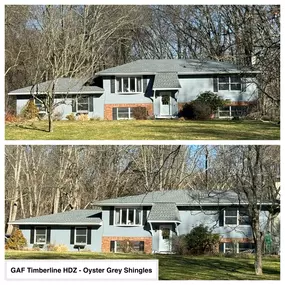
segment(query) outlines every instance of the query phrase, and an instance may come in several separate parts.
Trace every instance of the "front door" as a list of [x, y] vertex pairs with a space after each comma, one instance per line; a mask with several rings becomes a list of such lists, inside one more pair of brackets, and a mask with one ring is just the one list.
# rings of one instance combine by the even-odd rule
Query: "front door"
[[172, 102], [171, 92], [161, 92], [160, 94], [161, 98], [160, 107], [160, 115], [163, 115], [168, 116], [172, 114], [171, 111], [171, 100]]
[[172, 226], [170, 225], [160, 225], [159, 230], [159, 251], [162, 252], [170, 252], [172, 249], [172, 244], [171, 240], [172, 234], [172, 230], [171, 232]]

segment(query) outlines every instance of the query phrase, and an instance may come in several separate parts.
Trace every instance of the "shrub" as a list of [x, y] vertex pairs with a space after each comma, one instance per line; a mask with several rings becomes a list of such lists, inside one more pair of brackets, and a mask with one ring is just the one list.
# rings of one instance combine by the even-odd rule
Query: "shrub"
[[187, 244], [186, 242], [185, 235], [180, 235], [182, 236], [174, 236], [172, 239], [172, 248], [173, 252], [180, 255], [184, 255], [188, 254]]
[[192, 254], [199, 254], [210, 253], [214, 252], [219, 242], [219, 235], [217, 234], [212, 234], [212, 233], [208, 228], [208, 227], [201, 225], [199, 225], [191, 230], [189, 234], [185, 235], [185, 241], [187, 246], [187, 250]]
[[25, 119], [33, 119], [38, 117], [39, 113], [39, 111], [35, 104], [33, 99], [30, 99], [25, 106], [22, 111], [22, 114]]
[[186, 119], [201, 120], [205, 120], [209, 119], [212, 112], [211, 113], [211, 108], [206, 104], [201, 102], [195, 101], [191, 101], [193, 102], [187, 103], [185, 104], [180, 112], [179, 117], [183, 117]]
[[58, 121], [62, 120], [63, 113], [62, 115], [62, 113], [58, 111], [58, 112], [53, 113], [52, 116], [52, 120], [54, 121]]
[[214, 113], [218, 108], [219, 107], [223, 107], [227, 101], [228, 100], [221, 99], [223, 98], [214, 93], [210, 91], [207, 91], [202, 93], [195, 99], [195, 101], [203, 103], [209, 106], [211, 110], [211, 113]]
[[5, 116], [5, 122], [17, 122], [18, 119], [17, 118], [14, 114], [10, 113], [6, 113]]
[[119, 242], [120, 248], [121, 249], [123, 253], [128, 253], [134, 251], [133, 245], [132, 241], [131, 241], [127, 239], [125, 240], [123, 240]]
[[49, 244], [48, 246], [47, 244], [47, 249], [48, 251], [61, 252], [66, 252], [68, 251], [68, 247], [65, 245], [61, 244], [55, 245], [57, 244]]
[[75, 113], [72, 113], [68, 115], [67, 114], [66, 119], [68, 119], [70, 121], [75, 121], [76, 119], [75, 115], [73, 114]]
[[79, 114], [78, 119], [80, 121], [88, 121], [89, 119], [89, 118], [88, 114]]
[[27, 244], [27, 242], [20, 229], [15, 229], [11, 235], [8, 239], [5, 245], [5, 249], [19, 250], [24, 248]]
[[137, 120], [146, 120], [148, 117], [148, 113], [146, 108], [144, 107], [134, 107], [133, 110], [133, 117]]

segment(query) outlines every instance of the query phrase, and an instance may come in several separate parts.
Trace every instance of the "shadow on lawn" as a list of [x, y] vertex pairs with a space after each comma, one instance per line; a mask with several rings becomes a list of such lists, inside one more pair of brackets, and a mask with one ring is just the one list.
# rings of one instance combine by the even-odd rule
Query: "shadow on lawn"
[[[254, 264], [254, 259], [242, 259], [238, 258], [236, 259], [221, 257], [213, 258], [215, 257], [194, 257], [172, 256], [171, 259], [162, 257], [158, 257], [160, 266], [160, 280], [174, 279], [203, 280], [236, 280], [259, 279], [259, 277], [255, 275]], [[280, 270], [272, 268], [269, 268], [264, 264], [263, 269], [264, 274], [273, 275], [280, 275]]]
[[42, 128], [36, 127], [33, 123], [29, 125], [21, 124], [16, 124], [15, 126], [20, 128], [23, 129], [32, 130], [44, 132], [48, 132], [48, 130]]
[[[160, 133], [164, 136], [174, 134], [177, 136], [189, 139], [207, 139], [211, 138], [215, 139], [232, 140], [238, 139], [241, 140], [247, 140], [258, 139], [262, 140], [267, 139], [276, 139], [276, 134], [271, 132], [279, 129], [279, 125], [272, 125], [264, 124], [257, 122], [248, 123], [223, 121], [219, 122], [215, 121], [209, 121], [197, 122], [193, 121], [193, 125], [181, 123], [178, 126], [171, 123], [163, 126], [159, 125], [143, 125], [138, 127], [144, 128], [153, 129], [155, 133]], [[185, 121], [189, 123], [191, 121]], [[198, 125], [194, 125], [197, 123]]]

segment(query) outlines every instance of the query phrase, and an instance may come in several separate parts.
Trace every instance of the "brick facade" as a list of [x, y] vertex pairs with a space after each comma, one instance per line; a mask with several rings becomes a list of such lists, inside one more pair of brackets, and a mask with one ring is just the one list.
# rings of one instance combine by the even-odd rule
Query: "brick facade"
[[102, 252], [110, 252], [110, 242], [113, 241], [121, 241], [125, 240], [134, 241], [144, 241], [144, 252], [148, 254], [152, 253], [152, 238], [150, 237], [121, 237], [113, 236], [109, 237], [104, 236], [106, 237], [102, 237]]
[[104, 107], [104, 119], [107, 120], [111, 120], [113, 119], [113, 115], [112, 110], [113, 112], [113, 108], [118, 107], [145, 107], [147, 110], [149, 116], [152, 116], [153, 114], [153, 104], [151, 103], [139, 103], [137, 104], [105, 104]]

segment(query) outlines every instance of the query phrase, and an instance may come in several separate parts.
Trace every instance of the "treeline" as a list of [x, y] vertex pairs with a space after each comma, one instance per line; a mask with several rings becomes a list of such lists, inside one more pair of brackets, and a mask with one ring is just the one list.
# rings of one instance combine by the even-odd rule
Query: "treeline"
[[[203, 5], [152, 5], [148, 6], [140, 5], [136, 6], [112, 5], [62, 5], [16, 6], [6, 5], [5, 10], [5, 57], [6, 93], [11, 90], [64, 76], [82, 76], [89, 78], [97, 71], [138, 59], [189, 58], [229, 61], [242, 66], [253, 67], [261, 71], [258, 81], [259, 94], [258, 109], [261, 115], [279, 114], [280, 96], [280, 7], [275, 5]], [[12, 103], [6, 100], [6, 107], [7, 111]]]
[[94, 201], [129, 195], [135, 195], [155, 191], [182, 189], [197, 190], [208, 192], [214, 191], [257, 191], [257, 193], [247, 194], [248, 199], [256, 201], [256, 197], [264, 198], [276, 201], [279, 191], [275, 184], [278, 178], [280, 161], [279, 146], [181, 146], [177, 145], [153, 146], [133, 146], [103, 145], [91, 146], [29, 145], [18, 145], [16, 146], [6, 146], [5, 157], [5, 223], [20, 218], [24, 218], [76, 209], [90, 208], [90, 204]]

